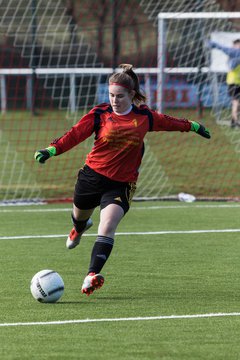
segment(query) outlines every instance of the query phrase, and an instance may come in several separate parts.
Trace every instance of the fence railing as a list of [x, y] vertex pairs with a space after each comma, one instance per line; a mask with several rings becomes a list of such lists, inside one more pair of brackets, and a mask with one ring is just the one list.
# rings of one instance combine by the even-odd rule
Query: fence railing
[[[106, 68], [38, 68], [34, 69], [28, 68], [2, 68], [0, 71], [0, 99], [1, 113], [4, 114], [8, 109], [7, 86], [7, 82], [6, 80], [7, 76], [22, 76], [26, 77], [26, 102], [28, 110], [32, 108], [33, 98], [33, 76], [47, 76], [51, 75], [60, 76], [69, 76], [70, 91], [69, 94], [69, 102], [70, 112], [73, 113], [77, 111], [76, 96], [76, 79], [80, 76], [104, 76], [112, 74], [115, 71], [121, 71], [120, 69]], [[151, 76], [159, 76], [161, 70], [158, 68], [137, 68], [134, 72], [144, 77], [144, 86], [146, 95], [150, 102], [151, 96], [150, 81]], [[166, 74], [177, 74], [207, 73], [211, 70], [207, 67], [198, 68], [196, 67], [189, 67], [169, 68], [165, 67], [164, 72]], [[162, 86], [157, 86], [157, 99], [162, 98], [158, 93], [162, 91]], [[159, 103], [157, 105], [158, 110], [162, 109]], [[151, 106], [151, 103], [148, 105]]]

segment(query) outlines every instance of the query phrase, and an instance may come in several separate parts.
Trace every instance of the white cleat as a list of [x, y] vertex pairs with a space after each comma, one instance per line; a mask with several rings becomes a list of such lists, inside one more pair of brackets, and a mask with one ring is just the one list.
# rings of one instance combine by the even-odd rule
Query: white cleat
[[82, 234], [87, 230], [93, 225], [91, 218], [89, 218], [86, 224], [86, 226], [82, 232], [78, 233], [75, 229], [75, 228], [72, 229], [68, 237], [66, 242], [66, 246], [68, 249], [72, 249], [79, 245], [81, 238]]
[[84, 293], [88, 296], [94, 292], [92, 291], [94, 291], [101, 288], [103, 286], [104, 282], [104, 278], [101, 274], [89, 273], [85, 278], [82, 287], [81, 291], [84, 295]]

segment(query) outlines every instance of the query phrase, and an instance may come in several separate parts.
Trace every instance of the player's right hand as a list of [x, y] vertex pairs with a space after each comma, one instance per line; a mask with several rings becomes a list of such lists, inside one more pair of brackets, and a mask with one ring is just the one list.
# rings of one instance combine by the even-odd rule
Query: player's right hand
[[52, 156], [56, 155], [56, 148], [54, 147], [48, 147], [48, 148], [36, 151], [34, 155], [35, 160], [42, 164], [44, 164], [46, 160], [47, 160]]
[[42, 164], [46, 162], [45, 161], [49, 159], [50, 157], [50, 155], [47, 149], [41, 149], [43, 150], [39, 150], [35, 152], [34, 156], [35, 160]]

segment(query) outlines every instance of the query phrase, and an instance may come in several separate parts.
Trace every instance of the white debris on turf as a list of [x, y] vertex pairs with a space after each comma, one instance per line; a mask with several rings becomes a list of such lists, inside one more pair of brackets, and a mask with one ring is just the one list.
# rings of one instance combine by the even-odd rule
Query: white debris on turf
[[188, 202], [194, 202], [196, 199], [197, 198], [193, 195], [181, 192], [181, 193], [178, 194], [178, 197], [179, 201]]

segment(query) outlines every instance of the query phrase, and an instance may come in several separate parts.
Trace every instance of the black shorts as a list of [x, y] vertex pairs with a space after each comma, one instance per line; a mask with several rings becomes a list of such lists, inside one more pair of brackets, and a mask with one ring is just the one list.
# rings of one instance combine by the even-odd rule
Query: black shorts
[[122, 207], [124, 211], [124, 214], [129, 210], [130, 204], [134, 193], [136, 189], [136, 183], [120, 182], [112, 180], [96, 172], [86, 165], [79, 171], [74, 193], [74, 203], [77, 208], [84, 210], [92, 209], [100, 205], [101, 210], [110, 204], [116, 204]]
[[228, 86], [228, 93], [231, 98], [236, 100], [240, 100], [240, 85], [236, 85], [233, 84], [229, 85]]

